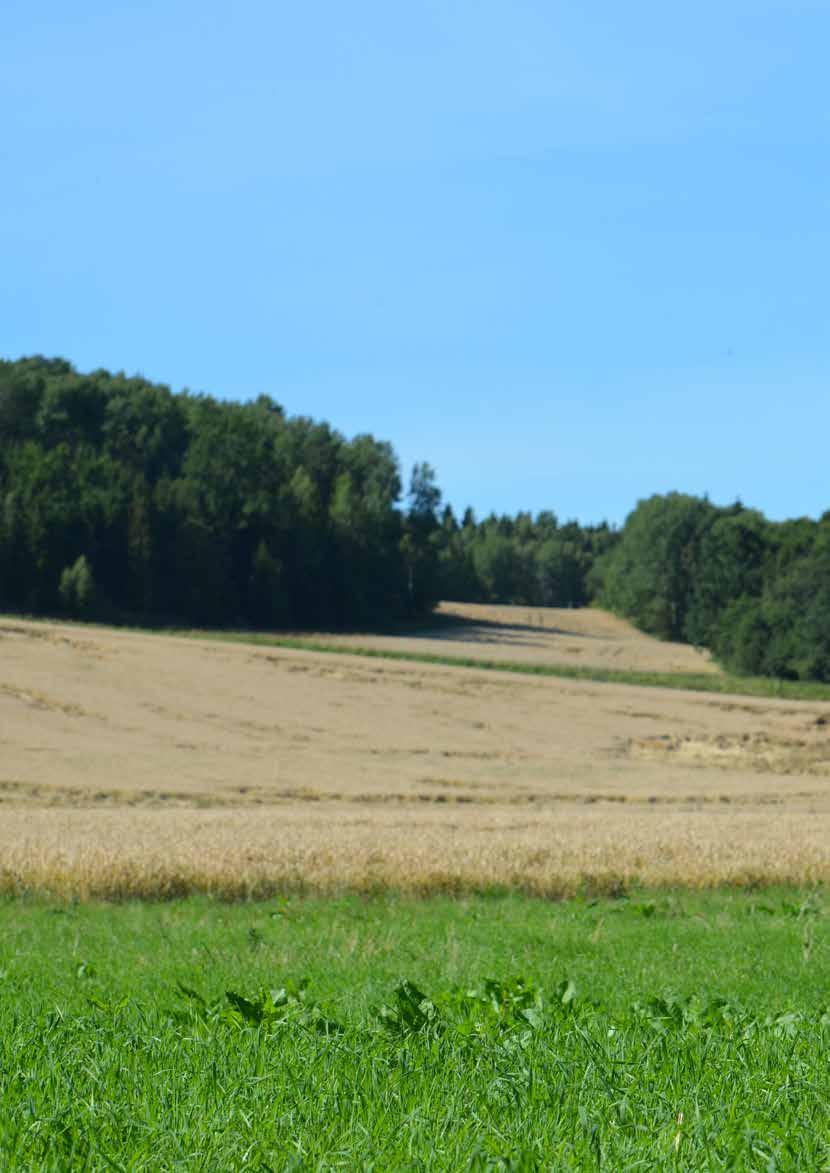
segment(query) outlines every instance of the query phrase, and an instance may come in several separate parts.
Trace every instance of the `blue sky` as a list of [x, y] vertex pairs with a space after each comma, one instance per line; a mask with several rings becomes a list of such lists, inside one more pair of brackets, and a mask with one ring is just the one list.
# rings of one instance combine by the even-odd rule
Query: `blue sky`
[[829, 0], [698, 0], [696, 4], [465, 0], [266, 2], [4, 0], [0, 46], [0, 355], [61, 354], [83, 370], [104, 367], [241, 400], [267, 390], [291, 412], [328, 420], [347, 435], [368, 431], [394, 444], [405, 470], [422, 458], [434, 464], [446, 500], [479, 512], [553, 509], [562, 518], [621, 522], [640, 496], [676, 489], [756, 505], [773, 517], [818, 515], [830, 506], [826, 456], [830, 421], [830, 116], [826, 64], [830, 19]]

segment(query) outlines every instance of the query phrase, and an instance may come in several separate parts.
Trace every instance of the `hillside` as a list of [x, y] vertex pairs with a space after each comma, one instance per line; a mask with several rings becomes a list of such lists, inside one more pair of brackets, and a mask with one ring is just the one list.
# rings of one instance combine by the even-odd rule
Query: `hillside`
[[533, 665], [567, 665], [647, 672], [720, 674], [720, 670], [706, 653], [687, 645], [659, 640], [638, 630], [629, 622], [599, 608], [549, 608], [532, 606], [441, 602], [436, 609], [434, 627], [427, 621], [417, 635], [395, 636], [359, 633], [324, 637], [331, 645], [356, 648], [363, 647], [402, 653], [428, 654]]
[[[0, 620], [2, 766], [0, 770], [0, 881], [5, 888], [42, 887], [83, 894], [152, 894], [199, 889], [236, 894], [299, 886], [317, 888], [395, 886], [410, 890], [465, 889], [505, 885], [551, 894], [632, 882], [703, 885], [763, 879], [801, 883], [830, 878], [830, 746], [826, 704], [731, 697], [534, 677], [94, 628]], [[524, 655], [548, 655], [551, 641], [597, 649], [620, 664], [676, 655], [601, 613], [580, 613], [560, 636], [558, 614], [543, 617], [551, 626], [483, 623], [478, 611], [477, 647], [492, 657], [505, 649], [500, 639], [521, 638]]]
[[[830, 682], [830, 516], [773, 523], [739, 501], [725, 505], [675, 492], [639, 500], [621, 529], [560, 520], [551, 509], [478, 519], [469, 507], [459, 519], [443, 501], [435, 472], [426, 461], [413, 465], [406, 494], [397, 456], [389, 443], [365, 434], [348, 439], [327, 423], [287, 414], [269, 395], [244, 404], [195, 394], [101, 370], [83, 375], [64, 360], [35, 357], [0, 364], [0, 609], [22, 615], [82, 619], [141, 626], [376, 631], [428, 617], [439, 598], [482, 604], [571, 609], [598, 602], [655, 636], [706, 649], [731, 672], [788, 680]], [[578, 657], [561, 642], [549, 649], [557, 657]], [[497, 642], [525, 651], [516, 633]]]

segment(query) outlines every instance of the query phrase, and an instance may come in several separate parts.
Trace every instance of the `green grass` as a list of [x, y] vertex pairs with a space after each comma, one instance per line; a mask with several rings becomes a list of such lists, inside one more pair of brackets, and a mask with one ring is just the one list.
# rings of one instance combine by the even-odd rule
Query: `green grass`
[[[607, 683], [742, 696], [830, 702], [830, 683], [737, 675], [726, 673], [693, 673], [644, 671], [549, 663], [542, 664], [380, 648], [336, 643], [295, 635], [284, 635], [238, 630], [188, 629], [131, 626], [124, 624], [117, 629], [145, 634], [255, 645], [301, 651], [502, 672], [531, 676], [571, 679], [602, 684]], [[464, 623], [444, 616], [432, 616], [429, 625], [425, 622], [382, 629], [378, 635], [414, 636], [425, 635], [437, 628], [463, 630]], [[94, 629], [102, 625], [68, 620], [26, 616], [28, 622], [47, 624], [56, 622]], [[0, 615], [11, 622], [18, 616]]]
[[223, 905], [200, 899], [160, 905], [57, 905], [9, 900], [0, 904], [0, 1162], [3, 1169], [592, 1169], [825, 1169], [830, 1167], [830, 1013], [830, 941], [821, 892], [644, 893], [614, 902], [547, 903], [513, 896], [420, 902], [400, 898], [282, 899], [257, 904]]
[[317, 640], [260, 633], [203, 631], [177, 631], [180, 636], [226, 642], [236, 642], [311, 652], [502, 672], [538, 677], [564, 678], [597, 683], [609, 683], [744, 696], [798, 700], [830, 701], [830, 684], [808, 681], [793, 681], [764, 677], [749, 677], [721, 674], [644, 671], [561, 664], [539, 664], [388, 649], [333, 643]]

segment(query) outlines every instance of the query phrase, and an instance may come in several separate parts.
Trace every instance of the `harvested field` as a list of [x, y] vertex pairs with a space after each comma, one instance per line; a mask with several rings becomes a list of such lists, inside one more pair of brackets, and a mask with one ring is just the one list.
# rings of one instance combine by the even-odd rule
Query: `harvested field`
[[[281, 649], [0, 619], [0, 888], [43, 888], [65, 895], [163, 895], [198, 889], [232, 896], [288, 889], [466, 890], [505, 886], [551, 895], [630, 884], [809, 883], [830, 879], [830, 705], [641, 688]], [[599, 611], [541, 613], [539, 625], [520, 629], [527, 655], [547, 656], [567, 616], [572, 625], [567, 639], [604, 649], [617, 666], [668, 670], [666, 657], [699, 657], [692, 649], [663, 646]], [[488, 658], [517, 632], [516, 609], [474, 609], [481, 653]]]
[[380, 636], [373, 634], [325, 635], [326, 642], [347, 647], [370, 647], [380, 650], [484, 659], [529, 664], [552, 664], [605, 669], [624, 669], [633, 671], [718, 674], [720, 670], [706, 653], [687, 645], [667, 643], [646, 635], [618, 616], [592, 608], [568, 609], [444, 602], [438, 605], [436, 626], [408, 636]]

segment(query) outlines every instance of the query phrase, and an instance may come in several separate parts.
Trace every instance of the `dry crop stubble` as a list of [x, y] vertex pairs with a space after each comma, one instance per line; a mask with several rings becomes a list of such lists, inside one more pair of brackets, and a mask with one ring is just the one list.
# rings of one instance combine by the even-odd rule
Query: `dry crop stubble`
[[416, 635], [357, 634], [317, 636], [331, 644], [349, 648], [369, 647], [394, 652], [443, 655], [538, 665], [553, 663], [585, 667], [717, 675], [720, 671], [707, 653], [687, 645], [667, 643], [641, 633], [620, 617], [594, 608], [572, 609], [442, 602], [436, 610], [436, 626], [427, 625]]
[[[825, 703], [740, 698], [514, 675], [87, 628], [0, 620], [0, 886], [8, 890], [44, 889], [68, 896], [162, 896], [200, 889], [234, 897], [284, 889], [458, 891], [506, 886], [547, 895], [565, 895], [582, 887], [612, 889], [620, 884], [815, 883], [830, 879], [830, 736]], [[622, 663], [656, 655], [652, 642], [602, 612], [570, 612], [570, 640], [617, 642]], [[476, 623], [497, 644], [502, 627], [501, 609], [484, 618], [478, 609]]]

